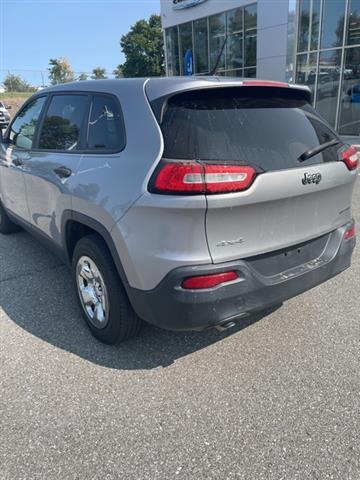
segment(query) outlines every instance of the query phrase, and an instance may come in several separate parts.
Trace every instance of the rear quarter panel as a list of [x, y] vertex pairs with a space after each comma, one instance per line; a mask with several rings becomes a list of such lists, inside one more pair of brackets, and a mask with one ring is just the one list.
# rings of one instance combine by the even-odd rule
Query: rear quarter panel
[[205, 222], [206, 200], [203, 195], [194, 200], [150, 194], [147, 190], [148, 182], [162, 155], [163, 149], [163, 140], [161, 132], [145, 94], [145, 80], [138, 81], [121, 81], [118, 90], [105, 92], [116, 94], [122, 107], [126, 129], [126, 147], [121, 153], [101, 155], [83, 155], [76, 176], [72, 177], [72, 207], [73, 211], [86, 215], [104, 226], [111, 236], [122, 263], [129, 284], [133, 287], [148, 290], [154, 288], [170, 270], [180, 265], [210, 262], [205, 233]]

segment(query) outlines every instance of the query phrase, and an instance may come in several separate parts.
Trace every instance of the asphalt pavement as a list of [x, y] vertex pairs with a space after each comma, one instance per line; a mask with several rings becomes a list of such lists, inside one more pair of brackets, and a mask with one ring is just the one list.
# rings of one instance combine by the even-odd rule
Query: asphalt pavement
[[[0, 480], [115, 479], [193, 479], [302, 480], [313, 479], [360, 480], [360, 249], [355, 250], [352, 268], [327, 283], [285, 303], [281, 308], [247, 320], [229, 332], [173, 333], [146, 326], [139, 337], [119, 347], [103, 346], [91, 336], [80, 316], [68, 269], [26, 233], [22, 232], [11, 236], [0, 236]], [[360, 226], [360, 184], [355, 191], [354, 214]]]

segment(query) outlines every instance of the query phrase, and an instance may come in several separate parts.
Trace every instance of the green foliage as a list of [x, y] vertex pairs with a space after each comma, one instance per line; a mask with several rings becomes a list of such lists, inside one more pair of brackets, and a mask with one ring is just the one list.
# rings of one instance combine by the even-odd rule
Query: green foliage
[[12, 74], [8, 74], [3, 82], [7, 90], [7, 92], [31, 92], [35, 91], [35, 88], [31, 86], [31, 85], [21, 78], [21, 76]]
[[78, 81], [83, 81], [88, 79], [88, 77], [86, 73], [81, 73], [78, 78]]
[[71, 66], [69, 62], [66, 58], [61, 57], [56, 59], [50, 59], [49, 62], [50, 68], [48, 68], [49, 73], [49, 77], [51, 81], [51, 84], [55, 85], [61, 83], [65, 83], [70, 82], [75, 80], [74, 74], [72, 70]]
[[126, 60], [123, 65], [119, 65], [116, 70], [122, 73], [124, 77], [161, 76], [165, 74], [164, 59], [163, 36], [161, 28], [161, 19], [160, 15], [151, 15], [149, 20], [141, 20], [137, 22], [131, 28], [129, 32], [121, 37], [120, 43], [123, 53], [125, 54]]
[[119, 79], [124, 77], [123, 70], [123, 69], [122, 65], [118, 65], [113, 71], [113, 76], [114, 74], [115, 78]]
[[107, 78], [106, 74], [106, 70], [105, 68], [97, 67], [93, 69], [92, 72], [91, 78], [95, 80], [100, 79], [105, 79]]

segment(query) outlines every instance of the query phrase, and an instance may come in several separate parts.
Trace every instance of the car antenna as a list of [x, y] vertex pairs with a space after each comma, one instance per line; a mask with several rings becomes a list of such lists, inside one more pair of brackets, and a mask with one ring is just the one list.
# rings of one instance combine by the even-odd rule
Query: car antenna
[[219, 66], [220, 61], [224, 51], [228, 39], [228, 35], [226, 33], [225, 38], [223, 44], [216, 61], [215, 65], [208, 75], [212, 76], [215, 75]]

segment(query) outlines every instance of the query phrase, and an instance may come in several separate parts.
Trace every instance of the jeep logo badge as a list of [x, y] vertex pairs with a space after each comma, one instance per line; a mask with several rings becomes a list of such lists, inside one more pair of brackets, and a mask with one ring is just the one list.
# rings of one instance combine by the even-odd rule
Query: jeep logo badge
[[322, 178], [322, 177], [321, 173], [317, 173], [319, 172], [313, 174], [305, 173], [303, 178], [302, 179], [302, 183], [303, 185], [312, 184], [318, 184], [321, 182]]

